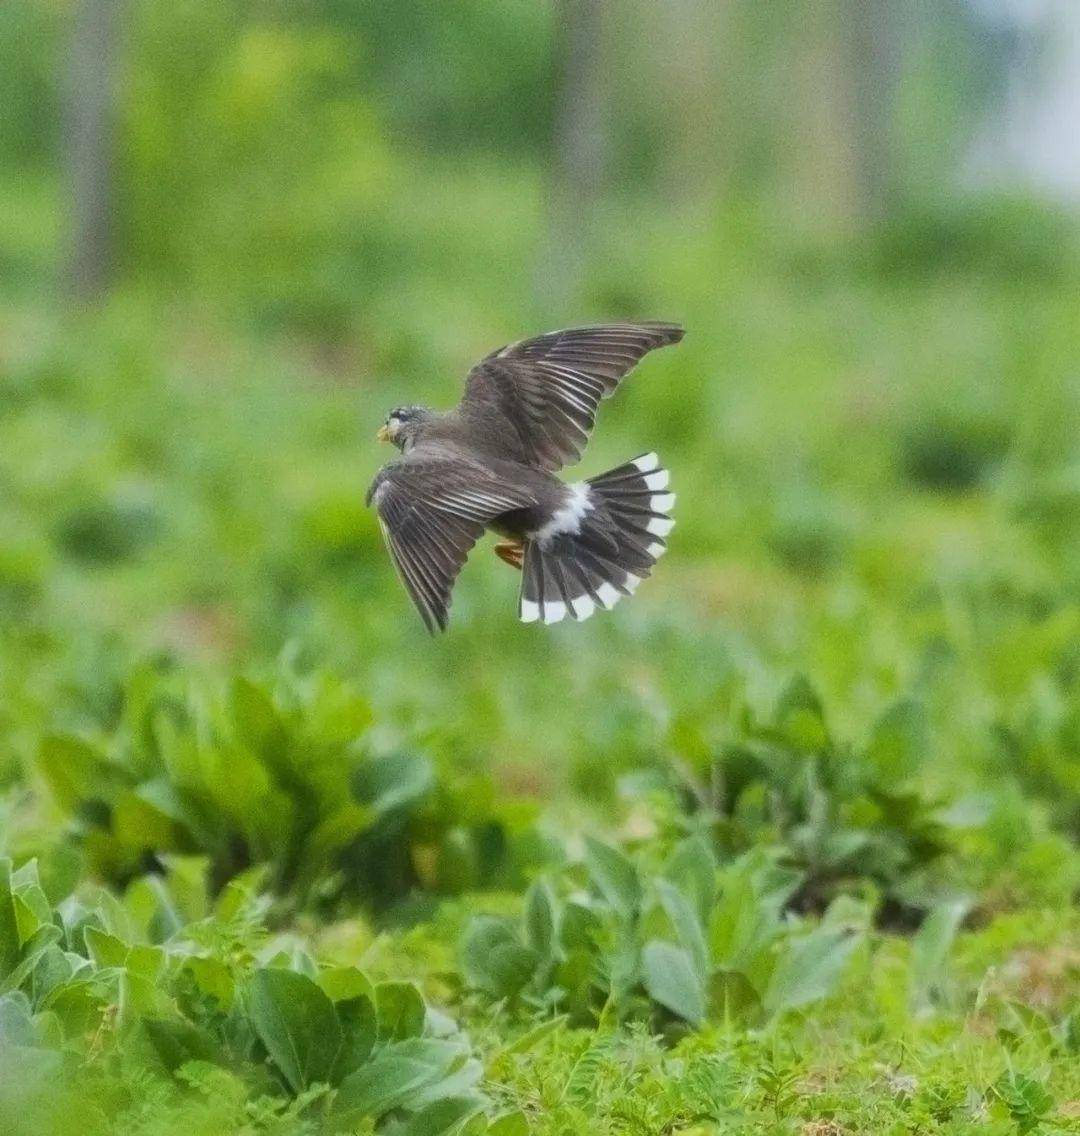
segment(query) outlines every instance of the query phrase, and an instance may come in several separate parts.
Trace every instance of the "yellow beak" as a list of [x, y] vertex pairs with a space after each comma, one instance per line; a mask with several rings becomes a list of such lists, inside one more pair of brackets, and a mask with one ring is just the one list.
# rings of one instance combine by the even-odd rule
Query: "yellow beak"
[[389, 432], [385, 424], [379, 428], [375, 438], [379, 442], [387, 442], [391, 441]]

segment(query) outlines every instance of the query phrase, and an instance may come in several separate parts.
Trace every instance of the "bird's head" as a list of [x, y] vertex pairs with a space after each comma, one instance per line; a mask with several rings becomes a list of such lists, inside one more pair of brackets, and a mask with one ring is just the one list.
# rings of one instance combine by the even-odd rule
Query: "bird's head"
[[435, 417], [435, 412], [423, 406], [407, 406], [393, 409], [388, 415], [385, 422], [376, 435], [378, 441], [390, 442], [404, 453], [414, 445], [423, 426]]

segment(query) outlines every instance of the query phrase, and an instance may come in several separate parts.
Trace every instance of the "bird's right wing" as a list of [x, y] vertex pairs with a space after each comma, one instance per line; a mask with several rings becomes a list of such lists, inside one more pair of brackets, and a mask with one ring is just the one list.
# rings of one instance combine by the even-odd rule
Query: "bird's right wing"
[[502, 513], [536, 503], [532, 493], [504, 482], [482, 467], [459, 459], [416, 457], [392, 463], [382, 469], [368, 491], [367, 502], [376, 506], [384, 537], [400, 577], [429, 631], [446, 630], [453, 585], [470, 551], [483, 532], [487, 522]]
[[504, 455], [550, 471], [579, 460], [592, 429], [599, 400], [612, 394], [625, 376], [648, 351], [680, 341], [684, 331], [676, 324], [642, 321], [565, 329], [508, 345], [486, 356], [469, 374], [459, 411], [463, 419], [485, 433]]

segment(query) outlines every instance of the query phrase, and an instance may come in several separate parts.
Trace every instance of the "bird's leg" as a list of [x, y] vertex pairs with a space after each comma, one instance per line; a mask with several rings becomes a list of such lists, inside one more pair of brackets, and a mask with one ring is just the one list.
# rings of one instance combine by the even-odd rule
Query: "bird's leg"
[[494, 553], [506, 563], [518, 570], [522, 569], [524, 553], [524, 543], [519, 540], [507, 540], [494, 545]]

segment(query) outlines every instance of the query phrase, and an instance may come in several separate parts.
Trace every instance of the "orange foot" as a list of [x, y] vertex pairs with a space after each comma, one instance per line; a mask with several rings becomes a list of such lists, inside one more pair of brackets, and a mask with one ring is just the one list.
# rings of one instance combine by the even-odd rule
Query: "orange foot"
[[519, 570], [523, 568], [524, 546], [523, 542], [511, 540], [496, 544], [493, 551], [506, 563]]

